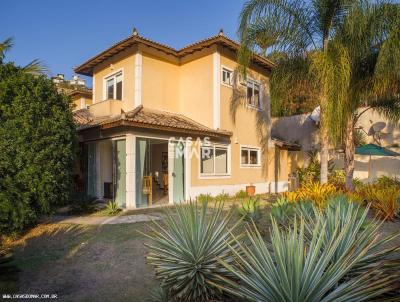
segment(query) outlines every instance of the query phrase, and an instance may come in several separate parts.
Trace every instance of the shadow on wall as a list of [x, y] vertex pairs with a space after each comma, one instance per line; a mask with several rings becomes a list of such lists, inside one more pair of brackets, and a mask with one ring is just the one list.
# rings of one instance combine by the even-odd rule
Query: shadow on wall
[[[355, 155], [355, 166], [354, 177], [359, 179], [363, 181], [373, 180], [381, 176], [386, 176], [395, 178], [400, 179], [400, 157], [389, 157], [371, 156], [371, 173], [370, 178], [368, 178], [369, 164], [369, 156]], [[343, 154], [340, 154], [334, 161], [335, 165], [335, 169], [343, 169]], [[392, 148], [390, 149], [396, 152], [400, 152], [400, 148]]]
[[318, 128], [313, 120], [312, 121], [309, 114], [302, 114], [293, 116], [278, 118], [274, 118], [272, 122], [271, 136], [274, 137], [280, 138], [286, 141], [299, 144], [301, 145], [303, 151], [307, 151], [315, 148], [319, 143], [318, 132]]

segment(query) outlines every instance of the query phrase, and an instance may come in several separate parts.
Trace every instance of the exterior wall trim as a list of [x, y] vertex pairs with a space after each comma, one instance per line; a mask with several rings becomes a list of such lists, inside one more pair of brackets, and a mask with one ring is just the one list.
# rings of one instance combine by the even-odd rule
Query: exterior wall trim
[[[262, 148], [258, 146], [246, 145], [240, 144], [239, 152], [239, 167], [242, 169], [248, 169], [246, 168], [255, 169], [260, 169], [262, 165], [261, 149]], [[242, 148], [246, 148], [259, 150], [258, 151], [258, 160], [259, 164], [257, 165], [243, 165], [241, 162], [241, 154]]]
[[134, 78], [135, 76], [134, 96], [134, 106], [136, 107], [142, 104], [142, 54], [139, 50], [135, 55], [135, 73]]
[[[198, 179], [211, 179], [209, 180], [227, 179], [231, 178], [231, 150], [231, 144], [216, 144], [214, 143], [210, 145], [213, 147], [220, 147], [227, 148], [228, 155], [227, 164], [228, 173], [226, 174], [222, 174], [218, 175], [214, 174], [209, 174], [209, 175], [201, 173], [201, 159], [200, 157], [198, 161]], [[200, 145], [202, 146], [199, 146], [199, 156], [201, 157], [201, 147], [204, 145]]]
[[[190, 198], [195, 198], [201, 194], [211, 194], [213, 197], [221, 193], [225, 193], [233, 195], [239, 191], [244, 190], [246, 186], [251, 183], [240, 183], [242, 184], [219, 185], [197, 186], [193, 186], [190, 188], [189, 195]], [[280, 181], [276, 182], [270, 182], [252, 183], [256, 188], [256, 194], [270, 193], [274, 193], [287, 191], [288, 185], [288, 181]], [[277, 186], [277, 192], [274, 191]]]
[[105, 101], [108, 100], [106, 96], [107, 94], [106, 82], [107, 78], [112, 77], [112, 76], [121, 72], [122, 76], [122, 101], [124, 101], [124, 93], [125, 85], [127, 84], [124, 77], [124, 67], [120, 68], [107, 74], [108, 75], [103, 76], [102, 80], [103, 90], [103, 96], [101, 101]]
[[213, 125], [214, 129], [216, 129], [220, 128], [220, 94], [221, 72], [221, 67], [220, 60], [221, 62], [220, 53], [217, 51], [213, 53]]

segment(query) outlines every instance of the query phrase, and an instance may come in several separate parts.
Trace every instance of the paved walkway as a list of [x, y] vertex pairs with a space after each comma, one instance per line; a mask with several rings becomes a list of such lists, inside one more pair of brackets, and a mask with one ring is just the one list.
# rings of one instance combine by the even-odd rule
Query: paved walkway
[[155, 220], [160, 220], [161, 218], [157, 216], [151, 215], [139, 214], [134, 215], [118, 216], [107, 217], [103, 216], [53, 216], [51, 220], [57, 223], [70, 224], [93, 225], [116, 224], [123, 224], [130, 223], [143, 222]]

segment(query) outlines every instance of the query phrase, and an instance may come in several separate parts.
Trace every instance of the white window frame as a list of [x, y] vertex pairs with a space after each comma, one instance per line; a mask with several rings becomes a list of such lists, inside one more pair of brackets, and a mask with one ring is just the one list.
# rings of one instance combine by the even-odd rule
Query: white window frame
[[[221, 84], [230, 88], [232, 88], [234, 83], [233, 84], [234, 78], [234, 70], [230, 68], [223, 65], [221, 65]], [[223, 81], [223, 77], [224, 71], [229, 72], [230, 72], [232, 76], [231, 79], [231, 83], [227, 83]]]
[[[240, 145], [239, 162], [241, 168], [260, 168], [261, 166], [261, 148], [256, 146], [242, 145]], [[242, 164], [242, 150], [244, 149], [248, 151], [248, 158], [250, 163], [250, 150], [255, 151], [257, 151], [257, 164]]]
[[[261, 111], [262, 109], [262, 90], [262, 86], [260, 82], [255, 80], [251, 78], [247, 78], [246, 82], [246, 105], [249, 109], [250, 108]], [[249, 85], [249, 83], [252, 83], [252, 89], [253, 93], [252, 97], [254, 97], [254, 86], [257, 85], [259, 89], [259, 101], [260, 107], [256, 106], [253, 105], [248, 102], [247, 92]]]
[[[223, 144], [214, 144], [210, 143], [212, 144], [202, 144], [199, 148], [199, 161], [198, 167], [199, 175], [199, 179], [213, 179], [230, 178], [231, 176], [231, 145]], [[201, 150], [203, 148], [212, 148], [214, 153], [213, 168], [214, 173], [202, 173], [201, 170], [201, 159], [202, 161], [201, 155], [202, 157]], [[227, 173], [215, 173], [215, 149], [226, 149], [227, 151]]]
[[118, 101], [123, 101], [124, 99], [124, 72], [122, 67], [121, 69], [120, 69], [107, 75], [103, 77], [103, 99], [104, 101], [109, 100], [116, 100], [115, 98], [113, 99], [109, 99], [108, 96], [107, 86], [107, 82], [110, 78], [114, 78], [114, 91], [113, 93], [116, 98], [116, 91], [117, 87], [116, 82], [116, 77], [119, 75], [121, 75], [122, 79], [122, 87], [121, 100]]

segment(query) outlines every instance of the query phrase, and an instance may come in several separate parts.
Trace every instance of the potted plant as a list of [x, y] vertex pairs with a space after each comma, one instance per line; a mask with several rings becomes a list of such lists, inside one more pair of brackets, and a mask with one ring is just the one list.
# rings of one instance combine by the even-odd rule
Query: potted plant
[[246, 191], [249, 197], [250, 196], [254, 196], [255, 194], [255, 187], [254, 185], [250, 183], [250, 185], [246, 186]]

